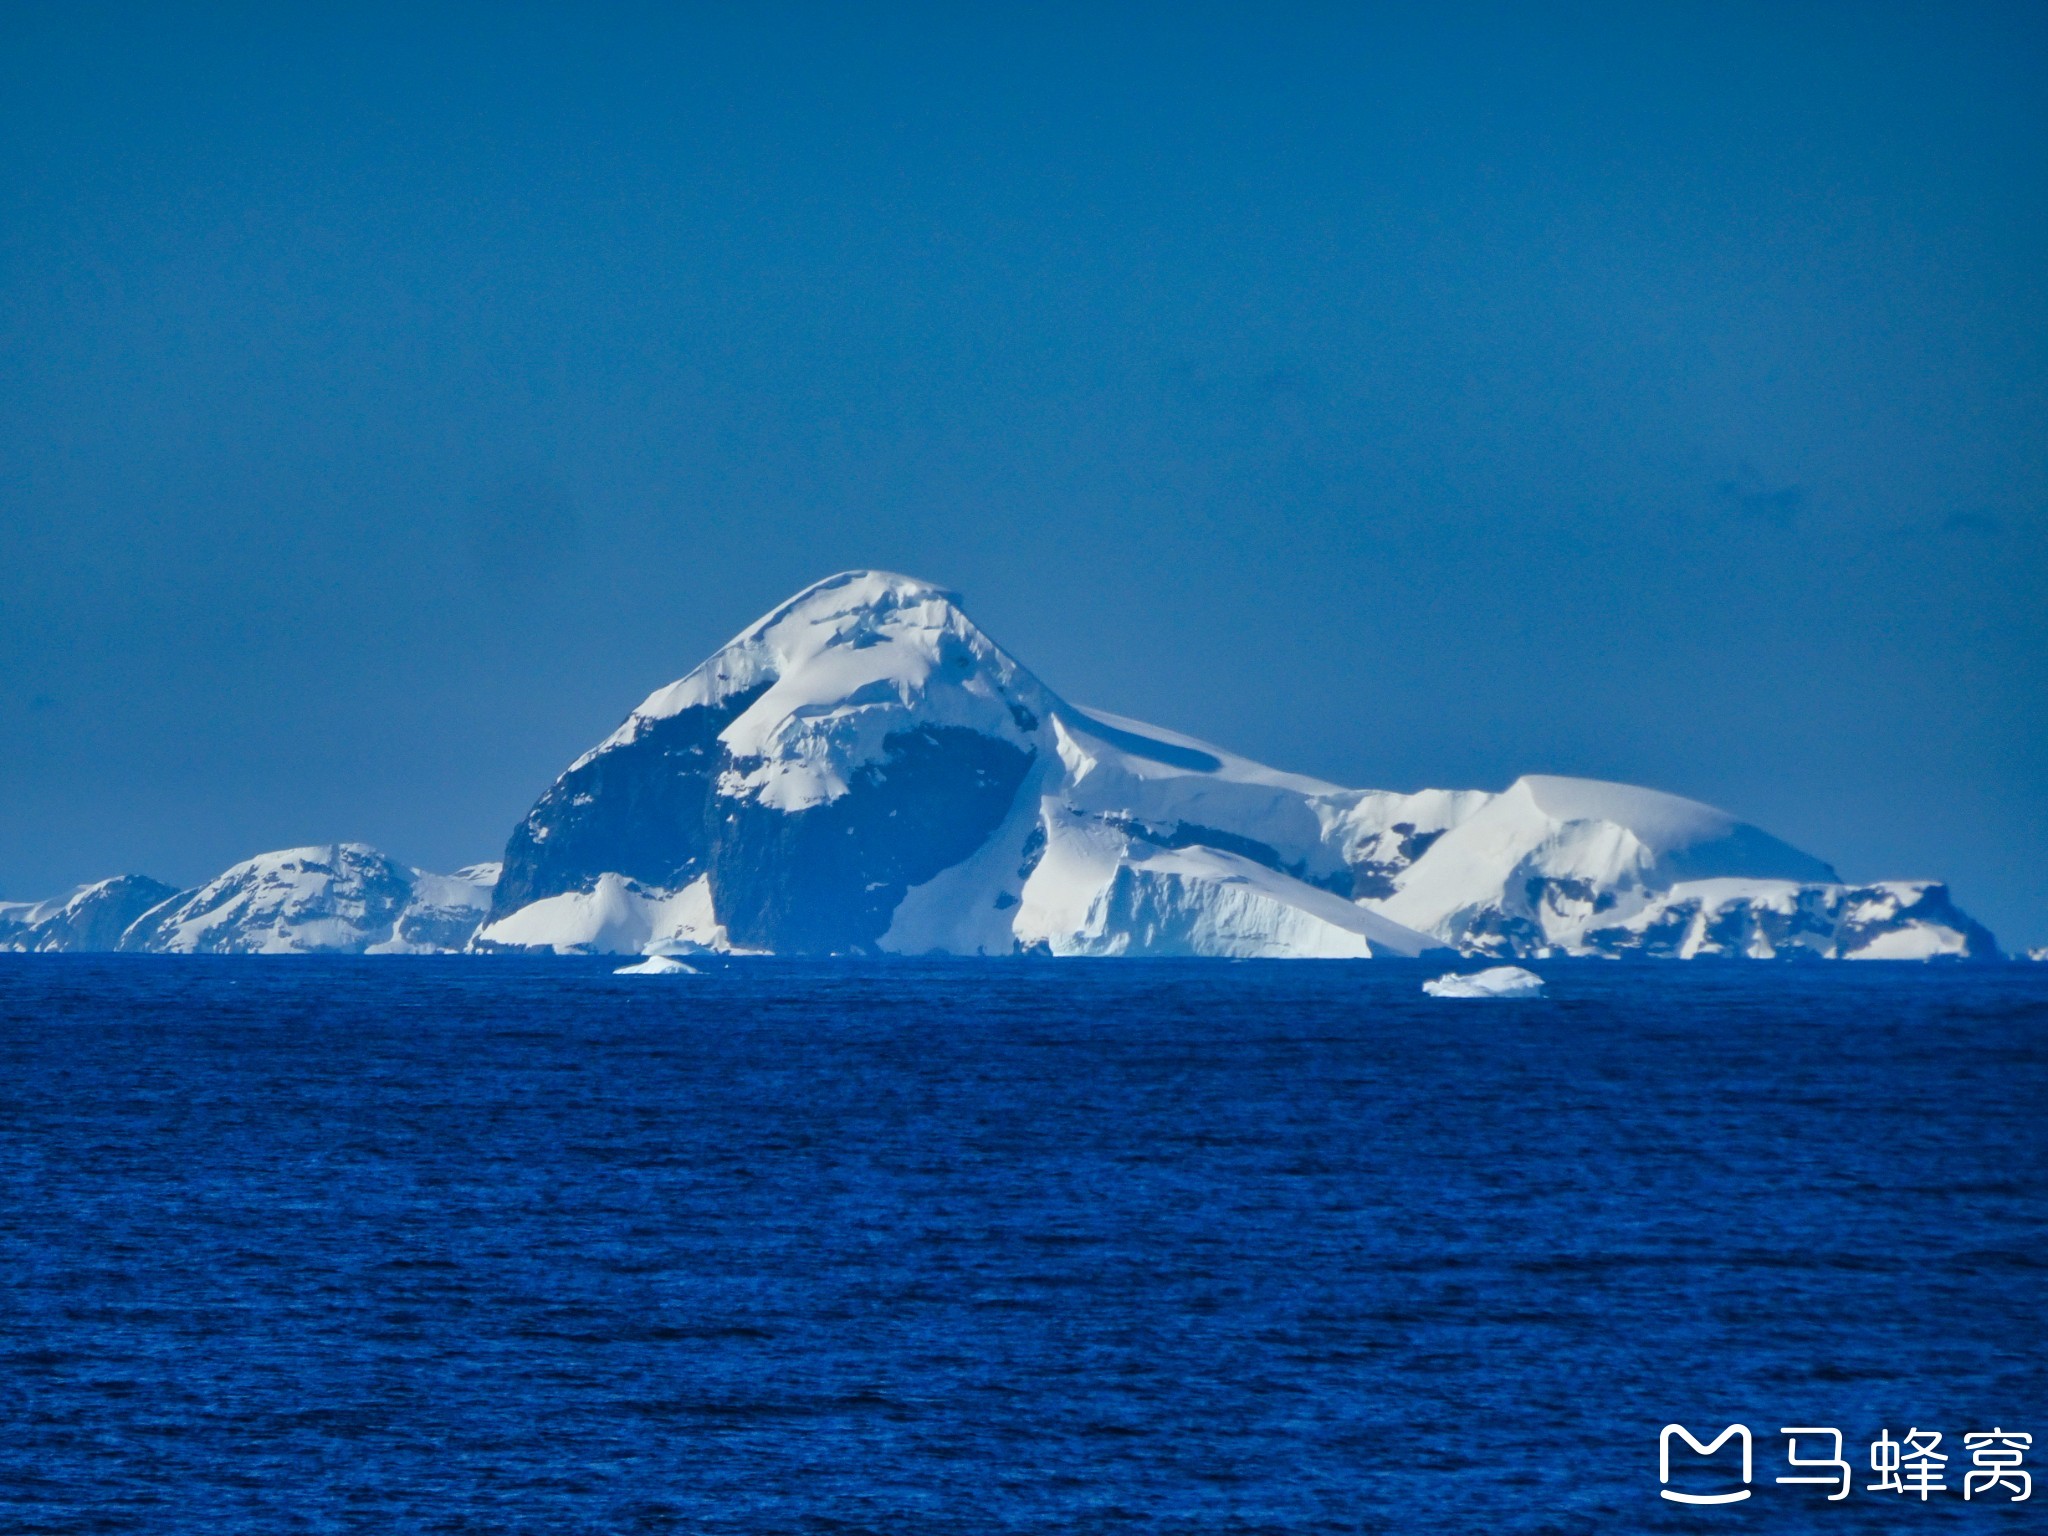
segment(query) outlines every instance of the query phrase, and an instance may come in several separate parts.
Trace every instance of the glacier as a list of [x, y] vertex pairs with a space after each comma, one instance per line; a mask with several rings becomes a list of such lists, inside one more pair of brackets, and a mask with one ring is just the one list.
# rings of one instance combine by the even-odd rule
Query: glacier
[[1994, 938], [1933, 881], [1845, 882], [1828, 864], [1717, 808], [1647, 788], [1542, 774], [1498, 790], [1359, 790], [1272, 768], [1195, 738], [1068, 702], [970, 621], [957, 594], [907, 576], [863, 569], [816, 582], [747, 628], [686, 676], [649, 694], [613, 732], [569, 764], [512, 831], [501, 862], [432, 875], [356, 842], [264, 853], [187, 892], [128, 875], [44, 903], [0, 903], [0, 949], [105, 949], [173, 953], [433, 953], [1171, 956], [1352, 959], [1459, 955], [1503, 961], [1572, 957], [1762, 960], [1985, 960], [1999, 957]]

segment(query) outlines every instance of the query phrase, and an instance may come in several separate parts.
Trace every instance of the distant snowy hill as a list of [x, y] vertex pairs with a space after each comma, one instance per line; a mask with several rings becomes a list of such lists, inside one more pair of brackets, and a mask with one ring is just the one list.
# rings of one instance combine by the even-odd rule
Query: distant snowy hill
[[122, 936], [118, 948], [131, 952], [281, 954], [304, 953], [428, 953], [463, 948], [488, 908], [496, 865], [480, 865], [447, 877], [412, 869], [361, 843], [347, 843], [275, 851], [237, 864], [203, 886], [169, 899], [141, 916]]
[[976, 628], [951, 593], [907, 577], [860, 570], [817, 583], [754, 624], [686, 677], [650, 695], [611, 735], [568, 767], [513, 832], [502, 864], [429, 875], [356, 843], [263, 854], [186, 893], [131, 875], [50, 902], [0, 904], [0, 949], [266, 953], [556, 952], [1311, 957], [1415, 956], [1438, 950], [1505, 959], [1557, 957], [1980, 959], [1996, 957], [1994, 939], [1932, 882], [1843, 883], [1830, 866], [1717, 809], [1648, 788], [1534, 775], [1501, 790], [1354, 790], [1266, 767], [1196, 739], [1067, 703]]
[[263, 954], [448, 952], [463, 949], [488, 910], [497, 864], [477, 865], [445, 877], [409, 868], [360, 843], [345, 843], [272, 852], [238, 864], [199, 888], [184, 892], [145, 877], [126, 876], [80, 888], [65, 899], [37, 904], [0, 903], [0, 950]]
[[1067, 704], [980, 631], [941, 588], [884, 572], [850, 572], [815, 585], [763, 618], [686, 677], [648, 697], [610, 737], [572, 764], [515, 830], [477, 948], [615, 952], [711, 949], [800, 953], [1314, 956], [1415, 955], [1439, 946], [1496, 956], [1611, 955], [1870, 958], [1991, 957], [1994, 942], [1934, 884], [1844, 885], [1829, 866], [1714, 808], [1647, 789], [1554, 777], [1523, 778], [1504, 792], [1352, 790], [1265, 767], [1195, 739]]
[[178, 894], [175, 888], [143, 876], [126, 875], [79, 887], [66, 896], [39, 903], [0, 903], [0, 951], [30, 952], [103, 951], [116, 949], [128, 928], [146, 912]]

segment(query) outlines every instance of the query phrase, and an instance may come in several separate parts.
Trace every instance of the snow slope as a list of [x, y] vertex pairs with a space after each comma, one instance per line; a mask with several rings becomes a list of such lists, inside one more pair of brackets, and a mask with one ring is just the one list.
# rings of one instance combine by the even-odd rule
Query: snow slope
[[1674, 958], [1993, 958], [1997, 952], [1993, 936], [1953, 906], [1945, 887], [1927, 881], [1845, 885], [1831, 867], [1716, 808], [1660, 792], [1598, 781], [1531, 776], [1473, 810], [1392, 881], [1392, 892], [1365, 903], [1398, 921], [1422, 928], [1467, 953], [1517, 957], [1642, 954]]
[[1316, 801], [1335, 787], [1276, 772], [1186, 737], [1065, 708], [1053, 719], [1057, 753], [1027, 780], [1005, 821], [974, 855], [906, 893], [878, 947], [901, 953], [1108, 955], [1202, 955], [1253, 958], [1413, 956], [1438, 946], [1434, 940], [1360, 907], [1339, 893], [1349, 875], [1323, 834]]
[[470, 942], [478, 952], [544, 950], [561, 954], [687, 952], [698, 949], [726, 950], [732, 947], [713, 913], [708, 878], [701, 876], [678, 891], [652, 889], [610, 872], [600, 875], [589, 892], [570, 891], [536, 900], [497, 921]]

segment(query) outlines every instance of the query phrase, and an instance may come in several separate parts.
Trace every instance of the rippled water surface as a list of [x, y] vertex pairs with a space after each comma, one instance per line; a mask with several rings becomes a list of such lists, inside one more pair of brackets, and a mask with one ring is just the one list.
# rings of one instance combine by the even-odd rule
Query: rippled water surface
[[[2028, 1429], [2048, 1471], [2048, 968], [1553, 966], [1548, 1002], [1433, 1001], [1402, 963], [729, 964], [690, 978], [614, 978], [602, 963], [0, 957], [0, 1531], [196, 1532], [1067, 1531], [2043, 1529], [2048, 1506], [1919, 1501], [1782, 1486], [1784, 1425], [1841, 1426], [1858, 1461], [1879, 1429], [1940, 1428], [1961, 1467], [1965, 1430]], [[1658, 1499], [1657, 1432], [1668, 1421], [1757, 1431], [1755, 1496], [1743, 1506], [1687, 1511]]]

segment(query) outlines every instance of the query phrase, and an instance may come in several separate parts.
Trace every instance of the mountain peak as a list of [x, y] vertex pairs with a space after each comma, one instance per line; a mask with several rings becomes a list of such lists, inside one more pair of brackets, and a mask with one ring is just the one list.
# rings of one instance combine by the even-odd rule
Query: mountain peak
[[939, 607], [961, 610], [964, 602], [958, 593], [914, 577], [881, 570], [861, 569], [841, 572], [811, 584], [741, 633], [741, 640], [760, 634], [796, 618], [816, 622], [840, 616], [867, 613], [881, 615], [900, 610]]
[[967, 729], [1035, 751], [1057, 699], [965, 615], [956, 593], [912, 577], [857, 569], [816, 582], [751, 625], [685, 677], [652, 693], [605, 742], [577, 764], [641, 740], [661, 724], [695, 710], [725, 709], [718, 736], [738, 776], [727, 788], [789, 811], [824, 803], [844, 795], [853, 775], [890, 755], [891, 742], [914, 730]]

